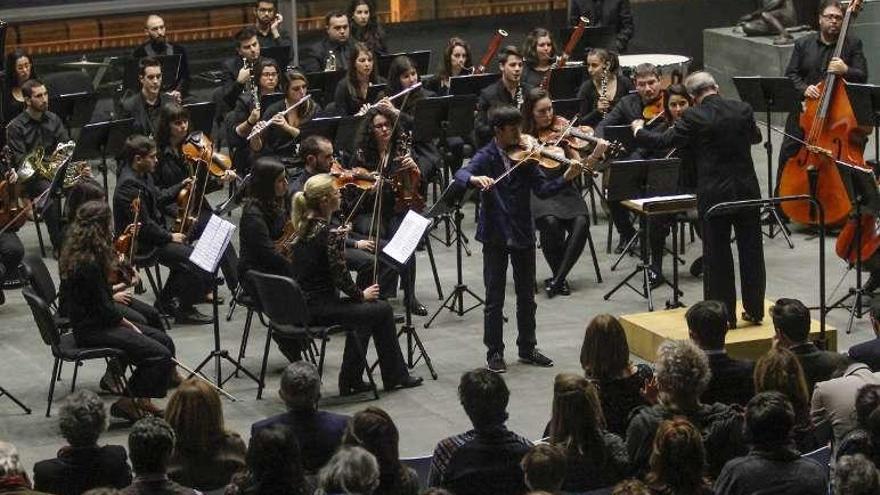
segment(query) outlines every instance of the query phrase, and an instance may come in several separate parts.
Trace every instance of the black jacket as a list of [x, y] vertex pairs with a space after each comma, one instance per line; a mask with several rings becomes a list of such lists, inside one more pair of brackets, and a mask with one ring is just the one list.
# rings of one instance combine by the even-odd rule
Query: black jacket
[[569, 9], [569, 21], [571, 25], [577, 25], [579, 16], [585, 16], [591, 21], [590, 26], [611, 26], [615, 36], [614, 44], [607, 48], [613, 48], [619, 53], [624, 52], [635, 32], [632, 13], [629, 0], [572, 0]]
[[96, 262], [78, 264], [73, 272], [61, 280], [61, 301], [76, 336], [82, 333], [97, 332], [118, 326], [123, 317], [112, 298], [113, 293], [108, 281], [107, 275]]
[[[475, 123], [475, 132], [478, 146], [481, 147], [488, 143], [492, 138], [493, 134], [490, 122], [488, 120], [488, 111], [492, 108], [499, 105], [505, 105], [518, 106], [514, 95], [511, 94], [504, 85], [503, 80], [499, 80], [485, 88], [480, 93], [477, 105], [477, 117]], [[520, 86], [520, 91], [523, 99], [531, 87], [521, 81]]]
[[250, 269], [277, 275], [292, 277], [293, 273], [290, 261], [275, 250], [275, 241], [281, 237], [286, 218], [282, 211], [274, 215], [265, 213], [256, 203], [249, 203], [244, 207], [240, 221], [239, 236], [240, 246], [239, 273], [243, 274]]
[[753, 377], [754, 363], [750, 361], [733, 359], [725, 353], [710, 353], [708, 356], [711, 373], [711, 379], [707, 389], [700, 398], [703, 403], [712, 403], [719, 402], [725, 404], [737, 404], [745, 406], [754, 394]]
[[[638, 134], [640, 139], [645, 139], [657, 148], [683, 148], [690, 147], [693, 152], [697, 170], [697, 185], [698, 207], [701, 215], [712, 206], [721, 202], [761, 198], [761, 193], [751, 154], [751, 145], [761, 142], [761, 134], [755, 123], [751, 106], [746, 103], [714, 95], [707, 95], [698, 106], [687, 109], [680, 120], [663, 134], [642, 129]], [[614, 109], [621, 108], [626, 99]]]
[[335, 43], [325, 36], [322, 39], [304, 47], [300, 54], [299, 62], [302, 69], [306, 72], [320, 72], [325, 70], [326, 62], [331, 50], [334, 52], [336, 59], [336, 69], [347, 69], [348, 57], [352, 47], [351, 38], [345, 43]]
[[131, 483], [132, 477], [125, 448], [118, 445], [99, 446], [74, 448], [66, 447], [61, 449], [56, 458], [39, 461], [34, 466], [34, 490], [61, 495], [78, 495], [92, 488], [103, 487], [124, 488]]
[[815, 344], [809, 342], [804, 344], [791, 347], [790, 350], [795, 354], [803, 369], [807, 381], [810, 394], [812, 395], [816, 383], [831, 379], [834, 372], [846, 357], [836, 352], [820, 350]]
[[132, 131], [135, 134], [141, 134], [147, 136], [156, 136], [159, 117], [162, 106], [168, 103], [174, 102], [174, 98], [163, 92], [159, 94], [159, 98], [155, 106], [148, 106], [141, 91], [123, 100], [118, 111], [118, 118], [122, 119], [129, 118], [133, 118]]
[[[823, 80], [833, 51], [835, 46], [822, 43], [817, 32], [798, 39], [795, 43], [792, 54], [785, 72], [785, 76], [792, 80], [796, 89], [801, 96], [809, 85], [813, 85]], [[841, 57], [848, 67], [847, 73], [844, 77], [848, 82], [857, 83], [863, 83], [867, 81], [868, 73], [867, 64], [861, 40], [849, 35], [844, 41]]]
[[139, 220], [141, 226], [138, 235], [138, 248], [148, 248], [162, 246], [171, 241], [171, 234], [165, 227], [163, 212], [164, 206], [175, 200], [182, 186], [181, 183], [160, 191], [155, 185], [153, 178], [150, 174], [137, 174], [131, 166], [125, 166], [120, 173], [113, 199], [114, 222], [117, 235], [123, 231], [133, 220], [133, 216], [130, 206], [133, 200], [140, 195], [141, 206]]
[[716, 495], [788, 494], [809, 495], [823, 495], [828, 493], [828, 468], [813, 459], [803, 458], [795, 451], [784, 448], [770, 450], [753, 449], [748, 455], [734, 459], [727, 463], [717, 479], [714, 487]]
[[[601, 113], [597, 108], [597, 103], [599, 99], [598, 89], [594, 84], [591, 78], [587, 78], [582, 84], [578, 90], [577, 97], [580, 101], [579, 120], [579, 125], [587, 125], [595, 128], [604, 119]], [[611, 101], [611, 109], [613, 109], [621, 100], [632, 92], [634, 88], [632, 81], [629, 77], [621, 76], [616, 77], [617, 86], [616, 93]]]

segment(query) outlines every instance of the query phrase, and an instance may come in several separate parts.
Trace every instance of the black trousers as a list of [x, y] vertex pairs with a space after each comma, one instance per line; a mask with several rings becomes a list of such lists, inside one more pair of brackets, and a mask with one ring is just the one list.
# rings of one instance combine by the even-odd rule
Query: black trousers
[[[62, 246], [63, 240], [61, 217], [61, 205], [60, 198], [48, 198], [49, 204], [43, 214], [43, 220], [46, 226], [49, 235], [50, 241], [54, 249], [60, 250]], [[49, 180], [38, 176], [34, 176], [24, 184], [25, 191], [29, 198], [34, 199], [50, 187], [51, 183]]]
[[24, 248], [20, 239], [16, 233], [8, 231], [0, 234], [0, 281], [4, 280], [9, 276], [15, 276], [18, 272], [18, 268], [24, 256]]
[[503, 355], [505, 346], [503, 339], [503, 315], [508, 259], [512, 267], [516, 296], [516, 311], [518, 332], [517, 345], [520, 355], [530, 352], [536, 347], [535, 322], [536, 306], [534, 296], [535, 266], [535, 248], [513, 249], [503, 245], [483, 244], [483, 275], [486, 292], [484, 315], [484, 343], [487, 348], [487, 358], [497, 353]]
[[203, 301], [213, 281], [212, 276], [189, 261], [189, 257], [193, 248], [186, 244], [170, 242], [158, 248], [157, 257], [159, 263], [169, 268], [170, 272], [160, 295], [161, 302], [166, 303], [175, 297], [179, 300], [180, 308], [187, 309], [195, 304]]
[[[338, 324], [356, 330], [363, 348], [367, 348], [371, 336], [374, 340], [384, 386], [390, 386], [399, 383], [407, 377], [408, 373], [398, 339], [393, 310], [389, 304], [383, 301], [361, 302], [346, 298], [327, 297], [310, 300], [311, 319], [313, 324], [324, 325]], [[363, 376], [364, 364], [358, 356], [353, 342], [347, 339], [344, 352], [339, 381], [346, 383], [358, 382]]]
[[736, 319], [736, 293], [733, 257], [731, 247], [731, 231], [735, 235], [740, 266], [740, 279], [743, 307], [750, 316], [759, 319], [764, 317], [764, 307], [763, 303], [766, 286], [766, 277], [759, 210], [755, 208], [736, 211], [732, 213], [718, 216], [703, 221], [704, 289], [704, 300], [712, 299], [721, 301], [727, 306], [732, 324]]
[[611, 220], [620, 236], [621, 240], [626, 240], [632, 237], [636, 232], [630, 212], [620, 201], [607, 201], [609, 211]]
[[132, 298], [130, 304], [126, 305], [118, 302], [115, 304], [117, 308], [126, 319], [138, 325], [145, 325], [162, 330], [164, 326], [160, 313], [152, 306], [136, 298]]
[[[388, 268], [379, 270], [380, 290], [382, 297], [395, 297], [397, 289], [398, 275], [400, 279], [400, 283], [404, 289], [404, 297], [408, 302], [413, 295], [408, 293], [410, 287], [414, 287], [410, 280], [414, 280], [416, 272], [416, 258], [414, 255], [403, 269]], [[390, 217], [383, 218], [379, 226], [379, 238], [376, 243], [377, 249], [381, 249], [396, 232], [406, 214], [396, 214]], [[352, 223], [355, 231], [365, 236], [370, 235], [371, 219], [371, 213], [363, 213], [355, 216]], [[372, 278], [372, 253], [367, 253], [370, 259], [368, 277]], [[360, 270], [358, 270], [358, 282], [362, 282]], [[381, 281], [385, 281], [387, 286], [383, 287]], [[348, 262], [348, 252], [346, 254]], [[375, 225], [373, 229], [375, 234]]]
[[[649, 218], [649, 242], [651, 257], [650, 264], [655, 273], [662, 274], [663, 260], [665, 253], [666, 240], [672, 230], [670, 230], [675, 224], [675, 215], [654, 215]], [[678, 249], [674, 245], [672, 249]]]
[[109, 347], [124, 350], [127, 361], [136, 367], [129, 381], [129, 388], [134, 397], [156, 398], [165, 397], [174, 366], [171, 358], [175, 353], [175, 347], [170, 337], [160, 330], [144, 325], [137, 325], [142, 333], [138, 333], [127, 327], [121, 325], [105, 329], [73, 332], [78, 345], [88, 347]]
[[586, 244], [589, 226], [589, 221], [586, 215], [578, 216], [571, 219], [560, 219], [552, 215], [547, 215], [536, 219], [536, 225], [540, 233], [541, 247], [544, 257], [553, 274], [554, 283], [560, 283], [565, 280], [568, 274], [580, 257]]
[[402, 279], [409, 276], [407, 274], [399, 274], [397, 269], [393, 266], [385, 262], [380, 258], [378, 264], [374, 264], [374, 254], [355, 248], [346, 248], [345, 253], [346, 262], [348, 269], [357, 273], [356, 282], [359, 288], [364, 289], [372, 285], [374, 278], [374, 272], [376, 272], [375, 278], [380, 286], [380, 295], [384, 298], [389, 298], [395, 296], [398, 284], [398, 276]]

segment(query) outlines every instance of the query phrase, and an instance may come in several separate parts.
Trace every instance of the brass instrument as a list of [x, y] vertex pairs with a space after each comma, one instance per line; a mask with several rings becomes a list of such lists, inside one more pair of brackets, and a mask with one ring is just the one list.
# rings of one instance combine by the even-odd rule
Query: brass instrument
[[328, 72], [337, 71], [337, 59], [336, 55], [333, 50], [329, 50], [327, 59], [325, 65], [324, 71]]
[[[59, 167], [72, 156], [75, 148], [75, 142], [71, 139], [70, 141], [59, 143], [51, 155], [46, 159], [45, 152], [41, 146], [37, 146], [31, 153], [27, 155], [17, 172], [19, 179], [23, 182], [32, 178], [35, 174], [49, 180], [53, 179]], [[75, 167], [68, 167], [65, 179], [65, 186], [68, 186], [68, 180], [72, 184], [79, 175], [70, 175], [80, 173], [88, 163], [78, 161]]]

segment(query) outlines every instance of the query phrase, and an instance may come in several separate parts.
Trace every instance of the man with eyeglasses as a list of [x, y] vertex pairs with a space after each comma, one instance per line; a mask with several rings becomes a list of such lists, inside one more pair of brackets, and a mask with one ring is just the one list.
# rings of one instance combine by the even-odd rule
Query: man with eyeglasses
[[187, 52], [183, 46], [169, 42], [166, 36], [166, 27], [163, 18], [156, 14], [150, 14], [145, 21], [144, 31], [148, 39], [134, 50], [132, 57], [138, 60], [148, 57], [153, 57], [169, 55], [180, 55], [180, 61], [176, 81], [171, 90], [179, 92], [183, 97], [187, 94], [190, 82], [190, 77]]
[[[792, 80], [797, 91], [806, 99], [817, 99], [821, 97], [818, 85], [829, 72], [843, 77], [849, 83], [863, 83], [867, 81], [868, 70], [861, 40], [850, 34], [845, 39], [840, 57], [832, 57], [842, 27], [845, 10], [838, 0], [824, 0], [821, 6], [819, 20], [819, 31], [798, 39], [795, 43], [793, 52], [785, 73], [786, 77]], [[786, 162], [800, 150], [801, 143], [791, 137], [786, 136], [781, 144], [777, 174], [777, 187]], [[802, 140], [805, 134], [799, 125], [800, 112], [790, 112], [785, 129], [787, 134]]]

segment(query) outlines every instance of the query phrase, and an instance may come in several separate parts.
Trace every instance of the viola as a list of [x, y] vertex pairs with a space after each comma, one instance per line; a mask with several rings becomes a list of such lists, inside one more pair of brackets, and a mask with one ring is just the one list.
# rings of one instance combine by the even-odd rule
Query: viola
[[230, 157], [215, 151], [213, 143], [203, 132], [194, 132], [188, 136], [186, 141], [181, 148], [185, 158], [189, 161], [204, 164], [210, 174], [218, 178], [223, 177], [232, 166]]
[[[540, 144], [536, 138], [528, 134], [521, 134], [519, 143], [505, 150], [508, 157], [516, 163], [534, 163], [542, 167], [549, 169], [553, 169], [557, 168], [563, 164], [571, 166], [576, 162], [570, 159], [565, 156], [563, 149], [557, 146], [544, 145]], [[510, 171], [514, 170], [513, 166]], [[503, 175], [508, 175], [509, 172]]]
[[130, 284], [134, 279], [136, 275], [136, 271], [133, 265], [134, 254], [137, 244], [137, 238], [140, 226], [139, 218], [140, 212], [140, 195], [131, 202], [131, 210], [133, 214], [133, 220], [114, 241], [114, 248], [118, 257], [118, 262], [115, 270], [110, 276], [110, 283], [114, 285], [120, 283]]
[[661, 92], [660, 97], [653, 102], [646, 104], [643, 109], [643, 117], [645, 120], [652, 121], [655, 119], [664, 115], [664, 108], [665, 92]]
[[[417, 212], [422, 212], [426, 204], [425, 198], [421, 193], [421, 171], [416, 167], [409, 168], [398, 166], [389, 178], [395, 193], [395, 212], [400, 213], [411, 209]], [[412, 133], [407, 131], [402, 133], [397, 143], [396, 156], [399, 165], [402, 160], [410, 155], [412, 144]]]
[[[842, 161], [861, 168], [867, 168], [863, 155], [863, 146], [870, 130], [858, 125], [841, 76], [829, 72], [818, 85], [821, 94], [819, 99], [806, 98], [799, 122], [804, 132], [804, 144], [798, 152], [786, 162], [778, 186], [780, 196], [808, 194], [815, 197], [822, 206], [826, 225], [835, 226], [842, 224], [851, 210], [851, 203], [838, 171], [836, 161]], [[791, 220], [804, 224], [814, 224], [819, 221], [815, 206], [801, 202], [782, 202], [781, 207]], [[853, 0], [847, 8], [832, 58], [841, 56], [844, 44], [853, 15], [861, 8], [863, 0]]]
[[275, 251], [284, 256], [289, 258], [291, 254], [290, 247], [296, 235], [295, 227], [292, 221], [288, 218], [285, 223], [281, 234], [274, 244]]
[[341, 189], [349, 186], [365, 190], [373, 188], [378, 179], [376, 175], [372, 174], [366, 169], [362, 167], [355, 167], [351, 169], [344, 169], [339, 162], [334, 159], [331, 164], [330, 174], [334, 179], [334, 183], [337, 189]]

